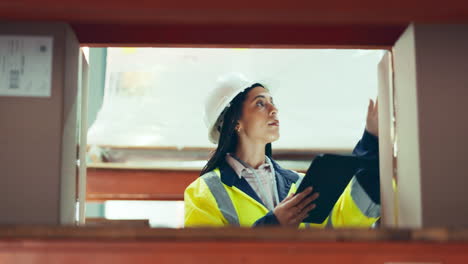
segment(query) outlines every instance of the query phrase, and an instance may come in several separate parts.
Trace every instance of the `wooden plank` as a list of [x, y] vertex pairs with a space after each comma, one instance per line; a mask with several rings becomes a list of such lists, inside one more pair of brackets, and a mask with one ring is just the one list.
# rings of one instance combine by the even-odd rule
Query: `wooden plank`
[[[220, 263], [277, 263], [294, 262], [335, 263], [358, 263], [362, 264], [373, 263], [468, 263], [468, 231], [463, 229], [387, 230], [364, 230], [360, 229], [338, 230], [299, 230], [287, 228], [273, 228], [253, 229], [231, 228], [193, 229], [176, 230], [121, 227], [103, 228], [40, 227], [2, 226], [0, 230], [0, 263], [99, 263], [103, 264], [108, 263]], [[450, 240], [451, 234], [464, 234], [456, 240]]]
[[109, 225], [116, 226], [121, 226], [146, 227], [150, 227], [149, 220], [147, 219], [127, 220], [117, 220], [102, 218], [86, 218], [86, 226], [111, 226]]
[[5, 0], [0, 2], [0, 17], [13, 19], [56, 20], [75, 22], [109, 24], [121, 25], [126, 24], [178, 24], [182, 25], [199, 24], [228, 24], [232, 25], [277, 24], [300, 24], [304, 25], [345, 24], [363, 25], [408, 23], [412, 21], [419, 22], [456, 22], [467, 21], [468, 15], [468, 6], [465, 0], [449, 0], [438, 3], [431, 3], [421, 0], [395, 0], [391, 2], [383, 2], [368, 0], [363, 0], [358, 3], [341, 0], [315, 1], [296, 1], [277, 2], [266, 0], [247, 0], [227, 1], [201, 0], [194, 2], [190, 0], [173, 1], [169, 0], [150, 1], [140, 0], [122, 0], [118, 1], [106, 0], [95, 1], [89, 0], [68, 0], [66, 4], [59, 0]]
[[[171, 168], [150, 168], [151, 164], [145, 167], [140, 165], [139, 166], [123, 165], [116, 163], [99, 163], [87, 168], [87, 188], [86, 201], [93, 201], [120, 200], [183, 200], [183, 194], [186, 187], [192, 182], [199, 177], [200, 168], [183, 168], [179, 169]], [[312, 154], [293, 153], [291, 154], [281, 154], [278, 156], [291, 158], [304, 157], [313, 158]], [[293, 168], [297, 171], [304, 172], [302, 168]]]
[[454, 228], [450, 229], [444, 228], [419, 229], [415, 230], [407, 229], [366, 229], [362, 228], [346, 229], [302, 229], [275, 227], [253, 228], [237, 228], [233, 227], [219, 228], [188, 228], [182, 229], [160, 228], [145, 228], [129, 225], [92, 227], [54, 226], [37, 226], [11, 225], [9, 226], [0, 226], [0, 240], [24, 239], [31, 240], [43, 240], [47, 239], [56, 240], [60, 239], [67, 240], [107, 240], [111, 239], [117, 241], [164, 241], [169, 242], [206, 241], [222, 241], [279, 242], [283, 241], [298, 242], [403, 242], [407, 241], [431, 243], [457, 242], [468, 243], [468, 228]]
[[199, 171], [177, 170], [144, 170], [122, 169], [109, 169], [87, 168], [87, 201], [124, 200], [183, 200], [183, 193], [186, 187], [199, 176]]
[[354, 48], [391, 48], [405, 28], [407, 24], [384, 26], [348, 25], [319, 25], [311, 26], [274, 24], [276, 25], [111, 25], [89, 24], [72, 24], [82, 44], [95, 47], [104, 46], [141, 46], [164, 47], [212, 47], [221, 48], [234, 47], [257, 48]]
[[101, 241], [30, 241], [16, 240], [6, 242], [0, 241], [0, 263], [45, 263], [49, 264], [76, 263], [98, 263], [102, 264], [135, 263], [143, 264], [150, 263], [202, 263], [206, 264], [231, 263], [270, 263], [275, 264], [308, 262], [321, 263], [373, 264], [377, 263], [420, 264], [426, 263], [437, 264], [451, 264], [468, 263], [468, 244], [453, 243], [445, 244], [405, 243], [363, 243], [341, 242], [330, 243], [310, 242], [273, 242], [255, 243], [246, 241], [238, 242], [171, 242], [123, 242]]
[[249, 47], [318, 48], [322, 47], [351, 48], [390, 48], [403, 30], [410, 22], [436, 23], [468, 23], [468, 2], [461, 0], [451, 0], [438, 4], [430, 4], [422, 0], [398, 0], [384, 3], [370, 0], [359, 1], [359, 4], [345, 0], [313, 1], [295, 1], [277, 2], [265, 0], [216, 1], [212, 0], [203, 0], [194, 2], [189, 0], [174, 1], [168, 0], [153, 1], [135, 0], [110, 1], [70, 0], [65, 4], [58, 0], [5, 0], [0, 2], [0, 19], [46, 21], [61, 21], [71, 23], [82, 45], [99, 46], [129, 46], [214, 47]]

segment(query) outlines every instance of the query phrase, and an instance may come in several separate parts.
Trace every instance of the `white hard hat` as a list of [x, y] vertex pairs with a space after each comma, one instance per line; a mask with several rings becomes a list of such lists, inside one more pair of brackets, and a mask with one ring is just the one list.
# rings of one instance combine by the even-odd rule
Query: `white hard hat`
[[208, 94], [205, 104], [205, 115], [204, 117], [205, 123], [208, 129], [208, 138], [212, 143], [217, 144], [220, 136], [220, 133], [217, 128], [223, 118], [220, 116], [226, 108], [230, 106], [230, 102], [240, 93], [255, 83], [250, 81], [243, 75], [241, 73], [233, 72], [234, 73], [229, 73], [219, 77], [214, 88]]

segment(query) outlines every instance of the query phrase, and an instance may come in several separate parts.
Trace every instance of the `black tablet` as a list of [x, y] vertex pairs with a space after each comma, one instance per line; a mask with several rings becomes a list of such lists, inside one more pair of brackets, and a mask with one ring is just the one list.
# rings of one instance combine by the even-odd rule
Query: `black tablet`
[[300, 184], [296, 193], [301, 192], [309, 186], [313, 186], [313, 192], [319, 192], [320, 196], [314, 201], [316, 208], [312, 210], [304, 221], [308, 223], [322, 223], [327, 217], [344, 190], [358, 170], [363, 169], [368, 169], [374, 171], [378, 171], [379, 164], [378, 159], [372, 159], [354, 156], [327, 154], [323, 154], [316, 157], [311, 164], [306, 174]]

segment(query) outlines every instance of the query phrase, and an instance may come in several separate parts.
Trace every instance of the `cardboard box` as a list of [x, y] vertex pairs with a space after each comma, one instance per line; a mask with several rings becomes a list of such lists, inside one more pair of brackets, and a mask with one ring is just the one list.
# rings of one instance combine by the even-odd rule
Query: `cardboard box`
[[468, 95], [468, 48], [468, 25], [432, 24], [411, 24], [393, 47], [394, 63], [394, 75], [395, 128], [397, 151], [396, 159], [397, 189], [396, 196], [397, 206], [395, 211], [397, 226], [401, 228], [466, 227], [468, 222], [468, 198], [465, 193], [468, 182], [466, 167], [468, 160], [466, 153], [468, 145], [468, 124], [465, 112]]
[[[71, 27], [62, 23], [44, 23], [0, 22], [0, 56], [3, 73], [9, 75], [9, 84], [1, 83], [0, 108], [0, 213], [0, 224], [34, 224], [69, 225], [75, 223], [76, 208], [77, 146], [77, 96], [81, 57], [79, 43]], [[38, 38], [52, 39], [50, 43], [40, 44], [36, 49], [29, 46]], [[10, 92], [5, 89], [19, 89], [21, 95], [5, 94]], [[48, 56], [42, 56], [41, 53], [52, 52]], [[46, 77], [49, 70], [50, 77]], [[42, 83], [40, 87], [35, 84]]]

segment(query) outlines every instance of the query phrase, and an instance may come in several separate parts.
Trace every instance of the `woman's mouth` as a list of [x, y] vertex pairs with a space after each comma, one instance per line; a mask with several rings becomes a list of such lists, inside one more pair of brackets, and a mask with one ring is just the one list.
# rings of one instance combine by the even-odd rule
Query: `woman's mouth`
[[272, 122], [269, 122], [268, 125], [270, 126], [279, 126], [279, 122], [280, 121], [276, 120]]

